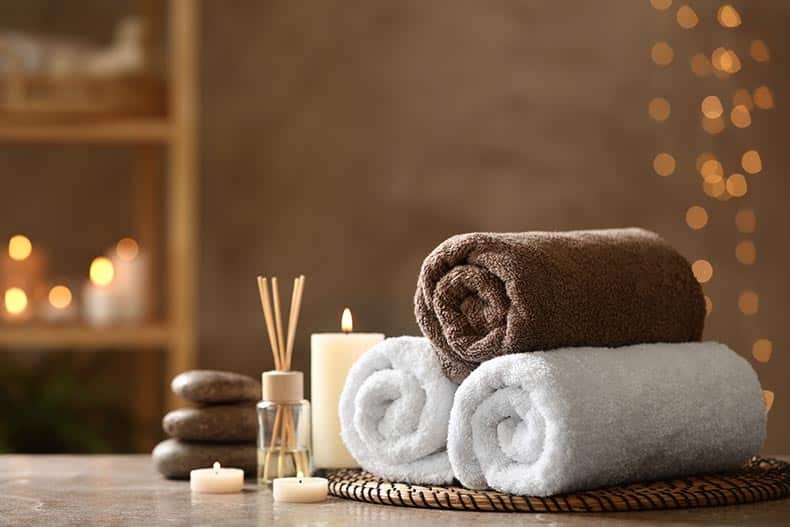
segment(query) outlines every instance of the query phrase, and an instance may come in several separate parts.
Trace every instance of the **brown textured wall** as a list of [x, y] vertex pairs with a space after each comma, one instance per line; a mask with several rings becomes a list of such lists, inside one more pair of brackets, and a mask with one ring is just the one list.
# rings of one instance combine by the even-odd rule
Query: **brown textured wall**
[[[652, 9], [648, 1], [558, 2], [528, 0], [450, 1], [286, 2], [204, 2], [202, 35], [200, 321], [200, 366], [256, 373], [271, 366], [254, 280], [255, 273], [308, 276], [296, 365], [307, 370], [309, 332], [337, 329], [341, 308], [351, 306], [359, 329], [397, 334], [417, 332], [412, 313], [412, 296], [420, 260], [441, 240], [454, 233], [477, 230], [549, 230], [637, 225], [658, 231], [690, 259], [706, 258], [714, 264], [714, 278], [704, 287], [714, 304], [705, 337], [726, 342], [748, 358], [753, 340], [763, 336], [774, 341], [774, 355], [767, 364], [754, 363], [765, 387], [776, 392], [767, 451], [786, 451], [790, 434], [787, 343], [790, 333], [783, 319], [790, 287], [785, 270], [788, 261], [785, 169], [790, 161], [784, 146], [790, 115], [784, 102], [790, 80], [784, 35], [790, 9], [784, 2], [735, 2], [745, 21], [739, 29], [727, 31], [714, 22], [716, 2], [691, 1], [701, 18], [698, 27], [684, 31], [673, 21], [676, 4], [666, 13]], [[699, 101], [712, 93], [728, 101], [735, 88], [769, 85], [778, 104], [775, 110], [753, 112], [753, 125], [743, 131], [730, 126], [715, 138], [700, 130]], [[715, 150], [731, 173], [746, 148], [759, 148], [765, 169], [751, 178], [748, 196], [722, 203], [704, 195], [693, 162], [699, 151]], [[692, 54], [724, 45], [737, 50], [744, 69], [728, 80], [694, 78], [687, 64]], [[758, 212], [757, 263], [749, 267], [736, 263], [734, 213], [747, 204]], [[20, 174], [61, 171], [2, 150], [4, 188], [12, 181], [14, 192], [30, 192]], [[667, 40], [675, 50], [674, 64], [661, 70], [650, 61], [650, 48], [656, 40]], [[647, 101], [660, 94], [672, 102], [672, 117], [657, 125], [647, 117]], [[760, 313], [750, 318], [739, 313], [735, 298], [747, 287], [760, 293]], [[652, 172], [651, 160], [658, 151], [669, 151], [677, 161], [677, 172], [663, 179]], [[695, 203], [706, 206], [711, 222], [696, 232], [683, 222], [686, 209]], [[746, 51], [752, 38], [762, 38], [772, 50], [772, 62], [755, 65]], [[57, 199], [97, 203], [93, 190], [60, 186]], [[105, 225], [95, 239], [115, 232]], [[9, 220], [1, 210], [2, 235]]]

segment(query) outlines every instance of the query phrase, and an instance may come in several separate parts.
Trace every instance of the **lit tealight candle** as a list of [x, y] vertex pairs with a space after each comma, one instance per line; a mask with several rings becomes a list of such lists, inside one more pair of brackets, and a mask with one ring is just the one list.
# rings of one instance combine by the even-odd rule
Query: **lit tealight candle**
[[236, 468], [222, 468], [219, 462], [215, 462], [212, 468], [190, 470], [190, 487], [192, 492], [218, 494], [236, 493], [241, 491], [244, 483], [244, 470]]
[[303, 477], [301, 471], [296, 477], [279, 478], [273, 479], [273, 499], [278, 502], [301, 503], [311, 503], [322, 502], [326, 500], [328, 495], [328, 480], [324, 478], [314, 477]]

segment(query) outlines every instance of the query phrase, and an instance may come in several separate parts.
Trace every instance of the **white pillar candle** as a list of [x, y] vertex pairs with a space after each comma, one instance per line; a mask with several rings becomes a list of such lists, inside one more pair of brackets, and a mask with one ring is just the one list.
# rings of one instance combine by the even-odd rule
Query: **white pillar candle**
[[116, 297], [111, 287], [98, 285], [89, 282], [85, 282], [82, 291], [82, 314], [85, 321], [91, 326], [100, 327], [107, 326], [113, 323], [117, 320], [117, 306]]
[[115, 273], [112, 285], [118, 299], [118, 318], [124, 322], [131, 323], [137, 323], [145, 320], [149, 314], [149, 277], [150, 271], [148, 255], [140, 249], [136, 241], [130, 238], [125, 238], [117, 244], [115, 251], [110, 257]]
[[322, 502], [326, 500], [328, 495], [328, 480], [324, 478], [314, 477], [299, 477], [277, 478], [273, 480], [273, 499], [278, 502], [301, 503], [311, 503]]
[[313, 467], [318, 468], [356, 468], [358, 465], [346, 448], [342, 441], [338, 413], [339, 400], [347, 374], [354, 362], [366, 351], [384, 339], [384, 335], [380, 333], [351, 333], [352, 323], [350, 311], [345, 309], [341, 325], [344, 333], [324, 333], [311, 335], [311, 383]]
[[219, 462], [215, 462], [212, 468], [200, 469], [195, 469], [190, 471], [190, 487], [192, 492], [203, 493], [218, 494], [237, 493], [241, 491], [244, 483], [244, 470], [236, 468], [222, 468]]

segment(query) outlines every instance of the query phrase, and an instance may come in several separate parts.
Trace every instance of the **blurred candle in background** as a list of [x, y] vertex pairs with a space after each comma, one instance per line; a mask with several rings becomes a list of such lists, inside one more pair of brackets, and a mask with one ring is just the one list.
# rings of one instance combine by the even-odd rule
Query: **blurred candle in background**
[[384, 339], [384, 335], [380, 333], [352, 333], [353, 322], [350, 310], [345, 308], [341, 320], [342, 333], [324, 333], [311, 335], [311, 398], [313, 406], [312, 423], [313, 445], [313, 465], [317, 468], [354, 468], [359, 466], [342, 443], [338, 413], [339, 400], [348, 372], [353, 364], [363, 353]]
[[113, 264], [107, 257], [97, 257], [91, 262], [89, 273], [89, 280], [83, 285], [82, 304], [82, 311], [83, 317], [88, 324], [94, 326], [105, 326], [116, 322], [118, 318], [118, 305], [115, 293], [111, 286], [115, 275]]
[[66, 285], [58, 284], [49, 289], [47, 300], [44, 304], [42, 310], [44, 319], [50, 322], [56, 323], [73, 321], [76, 317], [77, 311], [71, 290]]
[[148, 286], [150, 275], [149, 258], [133, 238], [123, 238], [117, 244], [110, 257], [115, 273], [112, 288], [116, 295], [118, 302], [117, 311], [119, 319], [125, 322], [140, 322], [149, 317], [149, 291]]
[[13, 236], [9, 239], [7, 252], [2, 254], [0, 259], [2, 271], [2, 280], [3, 291], [12, 288], [18, 288], [30, 293], [42, 284], [46, 265], [46, 258], [41, 249], [34, 247], [29, 238], [23, 235], [19, 234]]

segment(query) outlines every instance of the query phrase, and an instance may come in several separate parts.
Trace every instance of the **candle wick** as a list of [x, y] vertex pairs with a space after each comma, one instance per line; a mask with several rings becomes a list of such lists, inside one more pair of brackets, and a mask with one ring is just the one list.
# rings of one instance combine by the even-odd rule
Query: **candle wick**
[[215, 461], [213, 465], [214, 473], [217, 474], [218, 474], [221, 464], [217, 461]]

